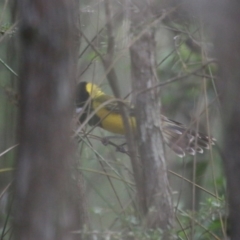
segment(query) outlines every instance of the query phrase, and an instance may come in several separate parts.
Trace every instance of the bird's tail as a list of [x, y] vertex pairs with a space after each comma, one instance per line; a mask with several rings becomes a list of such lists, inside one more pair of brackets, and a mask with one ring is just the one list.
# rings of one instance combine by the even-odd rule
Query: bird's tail
[[196, 152], [201, 153], [203, 153], [204, 149], [209, 149], [210, 145], [214, 145], [216, 141], [217, 140], [213, 138], [206, 135], [187, 128], [184, 125], [174, 121], [170, 120], [162, 115], [163, 132], [163, 136], [165, 141], [174, 152], [180, 157], [184, 157], [185, 155], [186, 154], [195, 155]]

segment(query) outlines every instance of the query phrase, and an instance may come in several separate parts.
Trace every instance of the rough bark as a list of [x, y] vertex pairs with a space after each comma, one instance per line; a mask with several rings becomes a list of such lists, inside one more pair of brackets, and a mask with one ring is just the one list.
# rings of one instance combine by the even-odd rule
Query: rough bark
[[73, 239], [77, 238], [69, 231], [78, 229], [79, 220], [75, 208], [76, 204], [72, 204], [71, 191], [70, 167], [73, 159], [72, 148], [70, 142], [70, 136], [73, 99], [73, 89], [74, 83], [76, 54], [74, 36], [74, 3], [68, 0], [48, 0], [44, 1], [36, 0], [18, 0], [17, 4], [20, 20], [19, 31], [22, 51], [19, 77], [21, 98], [19, 122], [19, 137], [20, 145], [17, 158], [16, 169], [15, 194], [16, 198], [14, 222], [15, 239], [42, 239]]
[[131, 13], [131, 27], [134, 41], [130, 48], [132, 71], [132, 84], [133, 88], [136, 93], [135, 103], [136, 111], [138, 143], [143, 172], [143, 180], [144, 196], [142, 196], [145, 200], [144, 212], [147, 226], [153, 228], [161, 228], [162, 230], [166, 230], [170, 228], [173, 222], [173, 208], [167, 173], [166, 163], [164, 154], [163, 139], [161, 131], [161, 126], [159, 92], [158, 89], [154, 89], [147, 91], [141, 92], [141, 90], [147, 89], [153, 86], [157, 83], [157, 75], [155, 69], [155, 41], [154, 37], [155, 29], [147, 25], [153, 20], [154, 16], [151, 6], [146, 3], [135, 1], [135, 5], [138, 10]]

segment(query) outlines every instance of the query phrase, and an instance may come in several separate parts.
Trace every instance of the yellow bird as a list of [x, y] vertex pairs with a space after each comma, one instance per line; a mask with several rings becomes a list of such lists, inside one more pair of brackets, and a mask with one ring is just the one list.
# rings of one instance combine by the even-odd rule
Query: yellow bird
[[[112, 96], [107, 95], [95, 84], [86, 82], [82, 82], [77, 86], [76, 105], [76, 111], [80, 116], [79, 120], [81, 124], [87, 119], [91, 112], [95, 114], [88, 120], [88, 124], [92, 126], [98, 126], [112, 133], [124, 135], [125, 131], [123, 122], [121, 114], [118, 107], [117, 100]], [[187, 153], [193, 155], [197, 152], [199, 153], [203, 153], [203, 148], [209, 149], [209, 145], [214, 145], [215, 139], [206, 135], [187, 128], [183, 124], [169, 119], [161, 114], [163, 136], [166, 143], [178, 156], [183, 157]], [[127, 101], [123, 101], [129, 110], [129, 122], [131, 127], [136, 128], [136, 120], [134, 114], [134, 107]]]

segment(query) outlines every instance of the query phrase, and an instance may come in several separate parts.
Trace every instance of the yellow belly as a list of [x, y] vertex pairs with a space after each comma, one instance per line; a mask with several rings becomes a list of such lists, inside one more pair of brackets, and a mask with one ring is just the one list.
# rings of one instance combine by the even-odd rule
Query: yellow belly
[[[118, 134], [125, 134], [125, 131], [123, 122], [122, 117], [120, 114], [110, 113], [107, 111], [103, 109], [102, 109], [97, 112], [97, 116], [102, 120], [101, 123], [102, 128], [110, 132]], [[129, 120], [129, 123], [134, 129], [136, 125], [135, 118], [131, 117]]]

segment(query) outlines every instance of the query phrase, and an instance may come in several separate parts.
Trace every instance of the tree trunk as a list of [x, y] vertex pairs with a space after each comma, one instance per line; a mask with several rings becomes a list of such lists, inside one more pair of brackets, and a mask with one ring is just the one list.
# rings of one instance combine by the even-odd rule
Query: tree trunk
[[173, 220], [173, 208], [170, 188], [168, 180], [166, 163], [164, 154], [163, 139], [161, 131], [161, 117], [159, 95], [158, 89], [153, 89], [145, 91], [141, 91], [153, 87], [157, 82], [157, 75], [155, 69], [155, 31], [153, 27], [149, 27], [150, 22], [154, 17], [151, 6], [144, 2], [135, 1], [135, 6], [138, 10], [131, 13], [131, 32], [133, 35], [133, 43], [130, 50], [132, 69], [132, 83], [134, 91], [136, 92], [135, 105], [137, 124], [138, 128], [137, 129], [139, 152], [141, 160], [143, 172], [143, 183], [145, 203], [144, 210], [146, 225], [151, 228], [160, 228], [163, 230], [167, 230], [172, 226]]
[[20, 20], [19, 30], [22, 50], [19, 79], [21, 97], [19, 127], [19, 137], [20, 145], [17, 158], [16, 169], [15, 194], [16, 198], [14, 222], [15, 232], [15, 239], [33, 239], [37, 240], [50, 239], [80, 239], [69, 231], [80, 229], [79, 220], [75, 210], [76, 204], [72, 204], [71, 191], [70, 167], [73, 161], [72, 147], [70, 141], [72, 110], [73, 102], [76, 59], [74, 24], [74, 2], [67, 0], [48, 0], [44, 1], [36, 0], [19, 0], [17, 4]]

